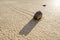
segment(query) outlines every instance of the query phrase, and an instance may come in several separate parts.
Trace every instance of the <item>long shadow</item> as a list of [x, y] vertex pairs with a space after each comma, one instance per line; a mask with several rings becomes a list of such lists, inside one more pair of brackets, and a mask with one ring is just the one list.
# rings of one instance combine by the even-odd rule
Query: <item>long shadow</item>
[[39, 21], [32, 19], [22, 28], [22, 30], [18, 33], [21, 35], [25, 35], [25, 36], [29, 34], [31, 31], [36, 25]]

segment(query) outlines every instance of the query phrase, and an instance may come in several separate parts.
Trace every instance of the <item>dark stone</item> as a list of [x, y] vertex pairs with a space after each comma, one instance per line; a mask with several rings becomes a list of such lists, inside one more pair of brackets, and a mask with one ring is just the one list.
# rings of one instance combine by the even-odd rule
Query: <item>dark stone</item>
[[43, 5], [44, 8], [46, 5]]
[[37, 11], [34, 16], [35, 21], [36, 20], [40, 20], [42, 17], [42, 12], [41, 11]]

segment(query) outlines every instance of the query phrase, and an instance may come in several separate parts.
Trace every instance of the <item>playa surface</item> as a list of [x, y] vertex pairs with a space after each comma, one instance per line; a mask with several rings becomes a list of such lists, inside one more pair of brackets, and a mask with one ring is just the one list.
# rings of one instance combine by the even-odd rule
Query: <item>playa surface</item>
[[[55, 1], [53, 0], [0, 0], [0, 40], [60, 40], [60, 7], [59, 9], [60, 6], [55, 5], [57, 6], [55, 6], [53, 2]], [[33, 17], [35, 13], [36, 12], [40, 10], [43, 14], [43, 16], [41, 20], [39, 21], [34, 20]], [[47, 5], [45, 7], [42, 5]]]

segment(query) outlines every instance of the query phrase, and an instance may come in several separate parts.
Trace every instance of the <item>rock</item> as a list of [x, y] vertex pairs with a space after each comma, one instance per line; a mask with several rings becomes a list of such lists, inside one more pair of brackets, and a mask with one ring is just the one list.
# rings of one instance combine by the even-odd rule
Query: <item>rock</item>
[[42, 12], [41, 11], [37, 11], [34, 16], [35, 21], [36, 20], [40, 20], [42, 17]]
[[46, 5], [43, 5], [44, 8]]

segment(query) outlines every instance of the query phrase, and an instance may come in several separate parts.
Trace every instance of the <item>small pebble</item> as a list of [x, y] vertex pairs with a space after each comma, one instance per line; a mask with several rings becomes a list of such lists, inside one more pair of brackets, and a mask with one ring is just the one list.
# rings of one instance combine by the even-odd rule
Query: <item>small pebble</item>
[[43, 5], [44, 8], [46, 5]]

